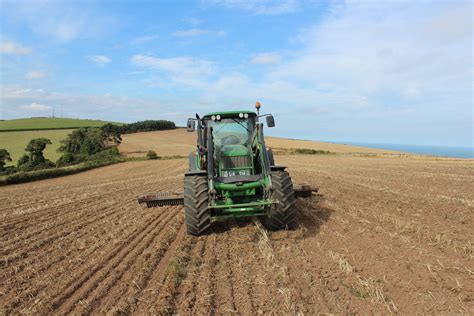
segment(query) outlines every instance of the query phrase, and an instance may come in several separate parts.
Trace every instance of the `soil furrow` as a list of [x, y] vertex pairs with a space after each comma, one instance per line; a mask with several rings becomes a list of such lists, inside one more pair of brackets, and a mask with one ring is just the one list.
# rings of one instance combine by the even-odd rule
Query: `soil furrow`
[[[215, 254], [217, 263], [214, 272], [216, 275], [216, 303], [219, 309], [215, 312], [222, 313], [235, 313], [237, 312], [234, 301], [233, 274], [232, 267], [234, 263], [231, 257], [230, 248], [233, 249], [235, 241], [231, 240], [229, 231], [217, 235], [218, 237]], [[228, 225], [227, 223], [223, 225]]]
[[[173, 252], [169, 253], [163, 262], [164, 272], [164, 277], [159, 285], [160, 290], [157, 295], [155, 303], [152, 304], [152, 308], [147, 311], [150, 313], [167, 313], [176, 314], [176, 304], [181, 288], [182, 283], [186, 278], [193, 259], [192, 255], [196, 246], [198, 239], [190, 236], [185, 236], [185, 226], [183, 226], [181, 231], [183, 236], [181, 242], [175, 244], [176, 247]], [[162, 275], [159, 271], [156, 275]]]
[[[8, 212], [12, 217], [8, 219], [4, 219], [1, 229], [7, 229], [12, 225], [19, 228], [27, 226], [32, 220], [38, 221], [38, 223], [47, 222], [50, 218], [54, 218], [58, 214], [57, 210], [71, 209], [75, 209], [74, 206], [79, 204], [84, 209], [92, 208], [97, 205], [101, 205], [103, 202], [99, 197], [101, 197], [97, 195], [93, 197], [86, 197], [82, 199], [72, 201], [51, 206], [47, 201], [35, 202], [39, 204], [42, 203], [42, 208], [36, 211], [23, 213], [20, 215], [16, 215], [14, 210], [11, 210]], [[17, 226], [21, 224], [25, 224], [22, 226]]]
[[[148, 228], [154, 223], [160, 221], [160, 218], [151, 221], [143, 228], [139, 227], [135, 227], [134, 231], [123, 240], [118, 247], [112, 248], [111, 252], [107, 254], [107, 256], [97, 263], [89, 262], [85, 265], [80, 261], [81, 268], [75, 271], [82, 277], [76, 279], [73, 274], [69, 280], [60, 280], [63, 282], [53, 283], [53, 286], [49, 290], [49, 292], [54, 292], [54, 288], [57, 288], [57, 294], [52, 294], [48, 299], [52, 306], [49, 305], [45, 308], [49, 309], [54, 308], [55, 298], [59, 297], [60, 298], [69, 294], [72, 294], [75, 289], [79, 288], [82, 284], [88, 280], [90, 276], [104, 267], [99, 263], [103, 262], [107, 262], [116, 256], [121, 250], [130, 248], [129, 242], [135, 241], [135, 238], [143, 235], [143, 231]], [[33, 297], [33, 294], [37, 293], [43, 289], [40, 283], [39, 286], [35, 289], [28, 291], [20, 296], [15, 296], [14, 300], [9, 304], [13, 309], [24, 300], [23, 297]], [[104, 249], [102, 249], [101, 253], [104, 253]], [[61, 285], [66, 282], [66, 285]], [[31, 291], [36, 291], [32, 293]]]
[[[178, 229], [182, 224], [182, 218], [176, 214], [178, 209], [174, 208], [169, 210], [172, 215], [169, 220], [165, 220], [161, 226], [156, 228], [151, 234], [141, 241], [139, 248], [135, 249], [115, 267], [110, 272], [108, 276], [97, 284], [95, 288], [86, 298], [85, 294], [83, 301], [88, 303], [84, 306], [75, 306], [74, 310], [70, 309], [66, 313], [89, 313], [92, 311], [107, 312], [107, 307], [111, 303], [115, 306], [123, 306], [120, 310], [125, 312], [130, 309], [125, 305], [121, 304], [121, 299], [126, 299], [133, 303], [134, 297], [129, 294], [123, 292], [128, 290], [119, 284], [132, 284], [136, 286], [127, 288], [132, 289], [141, 288], [147, 281], [155, 266], [161, 261], [169, 246], [176, 238], [178, 234]], [[140, 273], [141, 280], [135, 277], [135, 273], [140, 271], [140, 265], [145, 265], [148, 270], [144, 274]], [[153, 263], [148, 260], [152, 255], [151, 251], [155, 251]]]
[[[84, 236], [84, 239], [79, 247], [72, 247], [73, 240], [61, 247], [57, 247], [33, 257], [31, 261], [23, 262], [20, 266], [12, 267], [10, 272], [6, 271], [4, 272], [5, 279], [0, 277], [0, 281], [7, 285], [6, 289], [8, 293], [9, 287], [19, 286], [23, 281], [29, 284], [36, 278], [33, 277], [47, 274], [54, 278], [61, 275], [62, 271], [57, 269], [59, 264], [65, 270], [75, 271], [78, 267], [94, 255], [100, 252], [105, 245], [113, 240], [114, 236], [126, 235], [130, 227], [132, 231], [136, 224], [131, 220], [127, 220], [122, 217], [126, 214], [120, 213], [115, 215], [127, 224], [119, 229], [113, 236], [110, 232], [105, 238], [97, 239], [98, 232], [94, 232], [94, 229], [98, 231], [104, 223], [98, 221], [94, 227], [88, 230], [82, 230], [80, 234], [74, 236], [75, 241]], [[67, 247], [71, 251], [65, 252], [63, 247]], [[93, 247], [85, 247], [89, 244], [93, 244]], [[32, 296], [34, 294], [30, 293], [28, 295]], [[68, 262], [63, 261], [68, 260]]]
[[[22, 243], [29, 243], [29, 239], [38, 239], [38, 234], [44, 233], [44, 231], [56, 229], [75, 222], [80, 222], [101, 215], [105, 211], [120, 205], [120, 202], [115, 202], [111, 205], [108, 205], [97, 208], [93, 208], [93, 212], [89, 211], [91, 210], [90, 205], [84, 206], [82, 205], [78, 208], [74, 208], [74, 213], [70, 214], [73, 216], [66, 216], [59, 212], [63, 209], [62, 207], [49, 218], [43, 221], [37, 222], [35, 226], [41, 228], [30, 231], [25, 230], [24, 227], [15, 227], [15, 230], [20, 232], [27, 231], [26, 235], [16, 235], [14, 239], [9, 238], [3, 249], [8, 250], [9, 246], [18, 244], [21, 240]], [[99, 203], [95, 204], [99, 206]]]
[[203, 257], [204, 259], [202, 266], [201, 273], [198, 277], [199, 282], [196, 291], [196, 302], [191, 313], [192, 315], [215, 313], [217, 307], [216, 302], [215, 269], [217, 262], [215, 255], [216, 237], [215, 235], [211, 235], [200, 237], [201, 238], [206, 238], [206, 243]]
[[[124, 259], [128, 258], [128, 261], [123, 264], [128, 267], [130, 260], [136, 259], [135, 256], [140, 254], [148, 245], [153, 239], [166, 225], [174, 216], [174, 214], [166, 214], [162, 220], [160, 216], [148, 224], [135, 236], [129, 239], [122, 246], [115, 250], [104, 260], [105, 264], [99, 265], [79, 281], [67, 287], [63, 294], [53, 299], [52, 306], [53, 310], [60, 313], [69, 313], [75, 306], [79, 302], [84, 299], [111, 273], [121, 264]], [[112, 282], [116, 281], [113, 277]]]
[[3, 258], [0, 262], [0, 266], [3, 265], [10, 265], [21, 259], [26, 257], [31, 256], [37, 251], [44, 251], [44, 248], [52, 243], [56, 240], [60, 238], [65, 238], [69, 235], [77, 231], [86, 227], [90, 224], [107, 217], [119, 211], [120, 210], [114, 209], [109, 209], [109, 212], [104, 212], [85, 221], [81, 221], [76, 225], [60, 232], [49, 236], [43, 239], [38, 240], [32, 243], [32, 245], [25, 249], [20, 245], [13, 249], [5, 249], [11, 253], [19, 249], [19, 251], [10, 255], [5, 254]]
[[[143, 293], [148, 291], [151, 282], [153, 282], [153, 277], [160, 268], [167, 261], [167, 257], [172, 256], [174, 250], [180, 243], [184, 237], [183, 224], [183, 218], [179, 207], [175, 216], [176, 220], [163, 228], [165, 232], [164, 236], [157, 238], [142, 256], [133, 269], [129, 269], [134, 273], [128, 273], [126, 277], [122, 278], [122, 286], [115, 287], [112, 291], [109, 291], [105, 297], [97, 304], [97, 311], [100, 313], [118, 312], [127, 314], [131, 313], [132, 307], [142, 301]], [[127, 286], [132, 283], [135, 286]]]
[[198, 294], [197, 289], [198, 283], [200, 282], [199, 277], [201, 275], [204, 264], [204, 253], [206, 246], [207, 242], [207, 238], [199, 238], [196, 245], [195, 250], [191, 255], [192, 261], [187, 273], [186, 279], [182, 283], [182, 287], [179, 296], [176, 301], [180, 303], [175, 307], [175, 309], [177, 314], [191, 314], [195, 306]]
[[[87, 264], [81, 269], [77, 271], [82, 277], [76, 280], [72, 274], [72, 278], [69, 282], [69, 286], [77, 285], [79, 282], [87, 280], [87, 276], [90, 275], [91, 271], [98, 270], [100, 267], [100, 265], [94, 265], [93, 262]], [[117, 247], [106, 257], [104, 261], [106, 261], [111, 258], [116, 254], [122, 249], [127, 246], [127, 242], [132, 240], [138, 235], [142, 232], [142, 228], [140, 226], [136, 226], [132, 232], [122, 241], [118, 247]], [[62, 294], [68, 286], [62, 286], [61, 283], [54, 287], [59, 287], [58, 291], [59, 291], [58, 295]], [[150, 221], [147, 225], [150, 225], [154, 222]], [[54, 286], [49, 292], [53, 291]], [[54, 293], [53, 296], [54, 298]]]

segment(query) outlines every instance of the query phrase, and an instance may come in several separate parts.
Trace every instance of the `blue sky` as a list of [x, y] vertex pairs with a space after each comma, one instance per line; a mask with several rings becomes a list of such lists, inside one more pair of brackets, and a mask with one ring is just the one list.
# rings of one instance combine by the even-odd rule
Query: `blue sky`
[[67, 117], [90, 118], [130, 122], [147, 119], [170, 119], [184, 126], [186, 118], [196, 113], [237, 108], [251, 109], [257, 100], [263, 104], [263, 111], [275, 114], [277, 127], [266, 132], [273, 135], [318, 140], [464, 146], [473, 146], [473, 4], [469, 1], [386, 1], [355, 2], [331, 1], [249, 1], [227, 0], [179, 1], [0, 1], [0, 60], [1, 72], [0, 119], [51, 115], [53, 108]]

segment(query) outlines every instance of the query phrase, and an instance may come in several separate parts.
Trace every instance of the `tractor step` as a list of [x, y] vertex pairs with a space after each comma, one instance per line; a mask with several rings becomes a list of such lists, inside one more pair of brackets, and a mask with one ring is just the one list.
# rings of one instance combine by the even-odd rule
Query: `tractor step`
[[184, 197], [183, 193], [160, 192], [155, 194], [142, 196], [137, 199], [140, 204], [145, 203], [148, 208], [155, 207], [167, 206], [172, 205], [184, 205]]
[[295, 198], [307, 198], [311, 197], [313, 193], [317, 193], [319, 189], [320, 188], [310, 186], [310, 185], [303, 183], [301, 184], [299, 184], [293, 185], [294, 193]]

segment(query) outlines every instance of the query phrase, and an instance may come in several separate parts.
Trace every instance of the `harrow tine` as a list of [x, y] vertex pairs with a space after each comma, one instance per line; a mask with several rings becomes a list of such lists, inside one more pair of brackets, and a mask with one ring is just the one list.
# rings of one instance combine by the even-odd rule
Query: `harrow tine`
[[319, 188], [310, 186], [310, 185], [303, 183], [302, 184], [294, 185], [294, 194], [295, 198], [310, 198], [313, 194], [318, 192]]

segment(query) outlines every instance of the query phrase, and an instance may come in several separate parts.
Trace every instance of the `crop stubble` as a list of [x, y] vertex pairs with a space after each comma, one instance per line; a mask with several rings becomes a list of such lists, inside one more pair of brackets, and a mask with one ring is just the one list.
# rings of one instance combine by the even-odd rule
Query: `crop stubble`
[[254, 314], [273, 312], [296, 314], [371, 312], [392, 313], [474, 313], [473, 202], [474, 165], [472, 161], [423, 159], [338, 156], [277, 156], [278, 162], [288, 165], [295, 182], [307, 182], [320, 187], [320, 194], [312, 199], [297, 201], [299, 228], [292, 231], [267, 232], [256, 220], [216, 223], [211, 235], [198, 238], [186, 236], [182, 208], [178, 206], [147, 209], [136, 204], [135, 196], [152, 191], [180, 190], [186, 162], [181, 160], [131, 162], [102, 168], [71, 176], [0, 188], [1, 247], [0, 278], [0, 308], [7, 312], [42, 313], [162, 313], [201, 314], [211, 312]]

